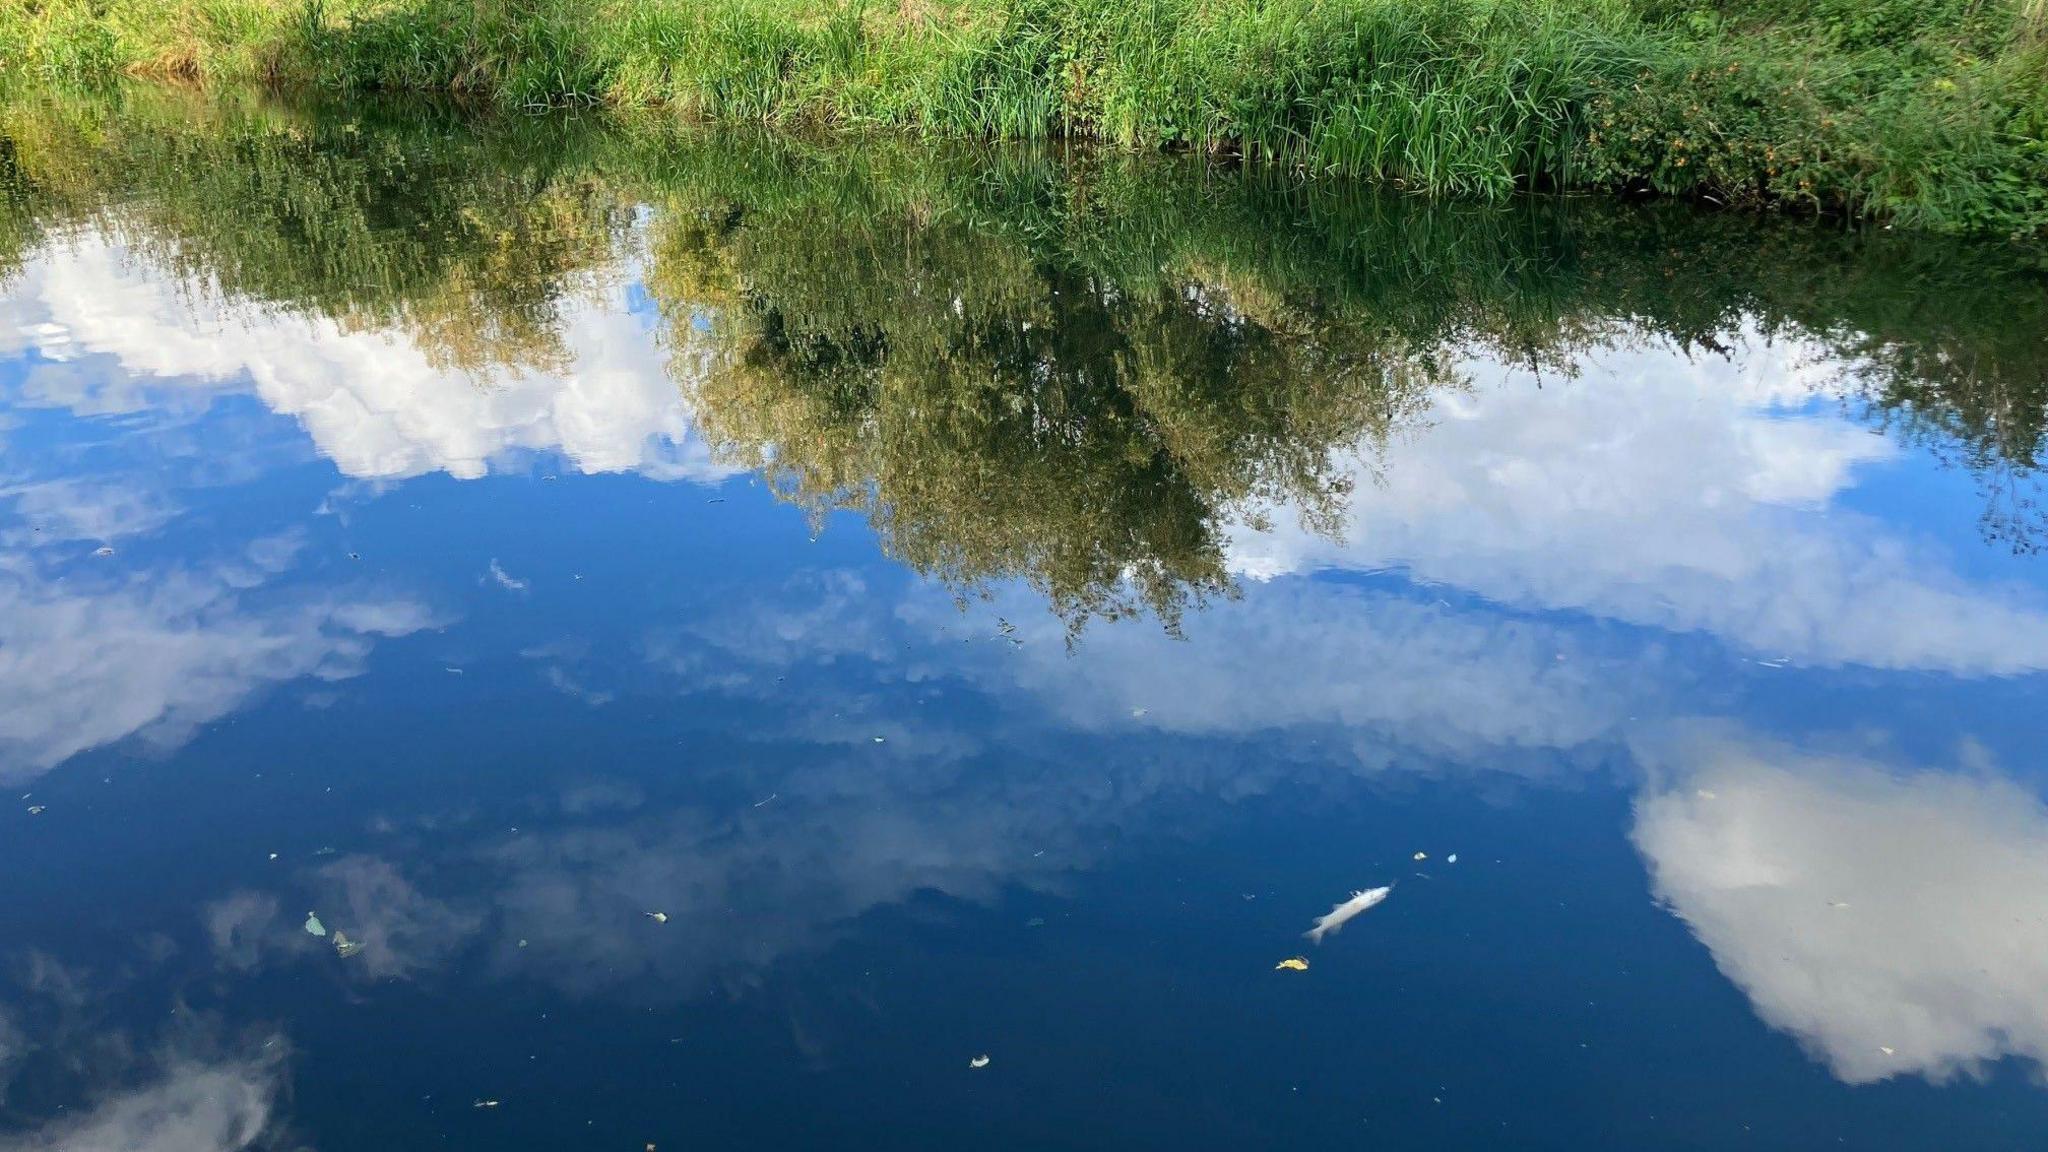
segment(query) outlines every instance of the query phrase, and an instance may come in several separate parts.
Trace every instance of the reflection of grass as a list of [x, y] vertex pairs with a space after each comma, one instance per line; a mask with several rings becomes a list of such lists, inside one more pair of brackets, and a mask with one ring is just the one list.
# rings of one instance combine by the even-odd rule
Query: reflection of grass
[[[2048, 270], [2017, 249], [1707, 216], [1679, 208], [1522, 199], [1496, 207], [1376, 194], [1362, 187], [1134, 154], [868, 140], [853, 149], [779, 133], [699, 132], [651, 123], [516, 118], [476, 125], [409, 107], [402, 115], [198, 100], [150, 89], [129, 93], [127, 108], [52, 99], [0, 108], [0, 275], [47, 233], [94, 222], [120, 227], [142, 257], [241, 300], [406, 332], [443, 363], [472, 370], [563, 367], [562, 304], [612, 274], [623, 245], [634, 242], [678, 379], [722, 453], [761, 469], [782, 494], [810, 510], [853, 509], [870, 516], [895, 554], [966, 591], [1001, 577], [1030, 579], [1073, 622], [1147, 610], [1171, 622], [1187, 603], [1230, 592], [1221, 534], [1229, 521], [1283, 503], [1317, 530], [1336, 530], [1348, 497], [1340, 453], [1373, 454], [1443, 389], [1464, 386], [1448, 365], [1464, 350], [1562, 375], [1590, 348], [1618, 340], [1662, 340], [1708, 356], [1735, 326], [1824, 343], [1849, 364], [1855, 409], [1979, 473], [1995, 501], [1987, 527], [2022, 546], [2042, 527], [2024, 497], [2048, 436]], [[641, 203], [655, 209], [644, 235], [629, 223]]]
[[1871, 214], [1945, 230], [2038, 233], [2048, 222], [2048, 52], [2039, 0], [896, 0], [49, 0], [0, 0], [0, 57], [41, 73], [92, 76], [119, 70], [219, 79], [259, 79], [347, 88], [467, 93], [511, 106], [588, 102], [660, 104], [727, 119], [914, 127], [931, 133], [1028, 139], [1078, 134], [1130, 145], [1220, 150], [1303, 171], [1372, 175], [1423, 188], [1497, 196], [1526, 185], [1618, 187]]
[[372, 118], [313, 119], [259, 103], [198, 100], [173, 93], [135, 90], [119, 109], [95, 102], [51, 101], [0, 106], [0, 125], [19, 173], [14, 195], [34, 194], [41, 217], [81, 216], [121, 228], [125, 241], [170, 272], [234, 298], [324, 314], [349, 329], [401, 326], [436, 363], [477, 373], [504, 366], [548, 371], [566, 365], [556, 321], [561, 302], [607, 273], [626, 209], [608, 192], [562, 171], [562, 134], [536, 124], [493, 154], [489, 138], [454, 131], [448, 121], [415, 121], [396, 139]]

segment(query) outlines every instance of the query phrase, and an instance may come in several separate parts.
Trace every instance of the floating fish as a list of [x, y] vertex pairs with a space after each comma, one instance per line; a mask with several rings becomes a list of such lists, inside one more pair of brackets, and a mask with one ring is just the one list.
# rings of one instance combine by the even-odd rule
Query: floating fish
[[1305, 957], [1296, 956], [1285, 959], [1275, 965], [1275, 970], [1283, 970], [1306, 971], [1309, 967], [1309, 963]]
[[979, 1069], [987, 1067], [991, 1062], [991, 1058], [986, 1054], [973, 1057], [970, 1061], [970, 1068]]
[[666, 923], [669, 918], [665, 912], [655, 911], [644, 913], [648, 918], [652, 919], [658, 923]]
[[1312, 942], [1319, 943], [1326, 934], [1337, 931], [1348, 921], [1385, 900], [1391, 892], [1392, 885], [1352, 893], [1351, 898], [1334, 906], [1328, 914], [1318, 917], [1313, 928], [1304, 934]]

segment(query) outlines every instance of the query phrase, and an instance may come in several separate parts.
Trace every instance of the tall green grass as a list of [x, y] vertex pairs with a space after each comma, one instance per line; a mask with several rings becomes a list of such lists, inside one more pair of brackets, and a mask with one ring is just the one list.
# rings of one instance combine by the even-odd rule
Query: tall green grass
[[1190, 149], [1313, 174], [1375, 178], [1408, 188], [1495, 197], [1520, 188], [1602, 188], [1885, 219], [1937, 230], [2035, 235], [2048, 232], [2048, 0], [0, 0], [0, 69], [28, 77], [94, 78], [125, 72], [217, 82], [254, 81], [338, 90], [451, 93], [514, 110], [573, 104], [658, 108], [694, 117], [1022, 140], [1083, 136], [1130, 148]]

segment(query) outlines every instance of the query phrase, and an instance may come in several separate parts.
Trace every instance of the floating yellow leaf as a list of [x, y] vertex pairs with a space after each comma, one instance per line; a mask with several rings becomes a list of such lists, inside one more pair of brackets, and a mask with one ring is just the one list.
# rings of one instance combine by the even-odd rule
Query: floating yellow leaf
[[1276, 970], [1285, 969], [1299, 971], [1307, 971], [1310, 963], [1303, 957], [1297, 956], [1284, 959], [1276, 965]]

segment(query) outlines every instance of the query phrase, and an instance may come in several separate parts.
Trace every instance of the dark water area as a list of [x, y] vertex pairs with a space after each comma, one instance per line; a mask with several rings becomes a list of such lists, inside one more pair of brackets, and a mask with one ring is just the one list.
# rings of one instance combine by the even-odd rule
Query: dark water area
[[[136, 90], [97, 100], [22, 95], [0, 108], [0, 1150], [861, 1148], [2040, 1149], [2048, 1130], [2048, 576], [2039, 468], [2048, 421], [2048, 275], [2037, 253], [1658, 207], [1547, 200], [1478, 208], [1124, 157], [747, 136], [569, 117], [495, 122]], [[1391, 890], [1316, 943], [1302, 934], [1357, 891]]]

